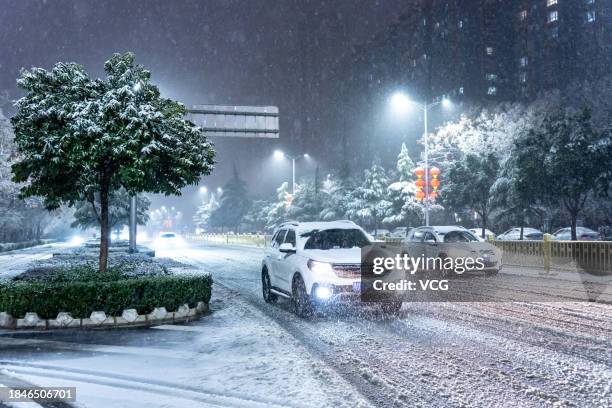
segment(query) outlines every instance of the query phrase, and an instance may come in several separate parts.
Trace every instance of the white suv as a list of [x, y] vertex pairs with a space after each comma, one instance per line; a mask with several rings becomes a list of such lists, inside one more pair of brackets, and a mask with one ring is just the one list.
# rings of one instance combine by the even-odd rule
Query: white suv
[[262, 289], [264, 300], [269, 303], [273, 303], [280, 297], [291, 299], [296, 315], [306, 316], [311, 314], [317, 304], [357, 298], [360, 293], [361, 249], [371, 243], [365, 231], [351, 221], [335, 221], [333, 222], [291, 222], [282, 224], [274, 233], [270, 245], [266, 248], [262, 268]]

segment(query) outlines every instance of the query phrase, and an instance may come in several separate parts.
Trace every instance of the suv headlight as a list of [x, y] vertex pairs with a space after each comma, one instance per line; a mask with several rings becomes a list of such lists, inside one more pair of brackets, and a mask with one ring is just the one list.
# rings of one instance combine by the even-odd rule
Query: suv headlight
[[323, 274], [324, 273], [333, 272], [333, 269], [331, 264], [326, 262], [321, 262], [310, 259], [307, 264], [309, 269], [313, 272], [315, 273], [319, 273]]

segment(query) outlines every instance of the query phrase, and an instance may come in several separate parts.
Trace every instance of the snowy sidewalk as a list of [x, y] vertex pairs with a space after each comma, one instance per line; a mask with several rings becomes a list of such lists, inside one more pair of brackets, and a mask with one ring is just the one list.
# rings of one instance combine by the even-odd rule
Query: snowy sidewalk
[[220, 406], [243, 407], [350, 407], [369, 406], [356, 390], [325, 364], [313, 357], [297, 340], [251, 305], [241, 299], [239, 295], [216, 285], [211, 306], [213, 313], [191, 324], [179, 326], [165, 326], [144, 330], [50, 333], [27, 339], [0, 337], [0, 369], [5, 374], [42, 386], [76, 386], [78, 405], [89, 407], [197, 407]]

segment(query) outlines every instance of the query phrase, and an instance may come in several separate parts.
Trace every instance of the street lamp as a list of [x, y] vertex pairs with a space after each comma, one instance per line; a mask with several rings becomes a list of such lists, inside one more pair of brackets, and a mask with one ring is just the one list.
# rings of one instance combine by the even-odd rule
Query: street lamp
[[292, 195], [296, 194], [295, 193], [296, 184], [295, 173], [295, 163], [297, 159], [304, 158], [308, 158], [310, 157], [308, 153], [305, 153], [301, 155], [292, 156], [288, 156], [283, 153], [283, 152], [279, 150], [275, 150], [274, 153], [274, 158], [277, 159], [287, 158], [291, 160], [292, 164]]
[[[410, 105], [415, 105], [421, 108], [423, 112], [424, 132], [424, 142], [425, 146], [424, 155], [425, 164], [424, 168], [425, 186], [430, 186], [429, 179], [430, 173], [429, 169], [428, 134], [428, 112], [431, 108], [441, 104], [445, 108], [449, 108], [452, 106], [452, 102], [445, 96], [440, 100], [428, 104], [413, 101], [404, 94], [400, 92], [396, 92], [391, 98], [390, 102], [394, 112], [401, 113], [410, 109]], [[429, 227], [429, 205], [430, 197], [424, 197], [425, 205], [425, 225]]]
[[207, 187], [203, 186], [199, 188], [199, 192], [202, 194], [208, 193], [207, 192]]

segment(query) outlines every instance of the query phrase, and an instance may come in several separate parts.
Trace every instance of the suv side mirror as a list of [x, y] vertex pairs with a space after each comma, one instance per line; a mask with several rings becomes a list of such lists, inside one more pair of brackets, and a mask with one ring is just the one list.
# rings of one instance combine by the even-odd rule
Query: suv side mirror
[[296, 253], [296, 248], [290, 243], [284, 243], [279, 246], [279, 251], [283, 253]]

